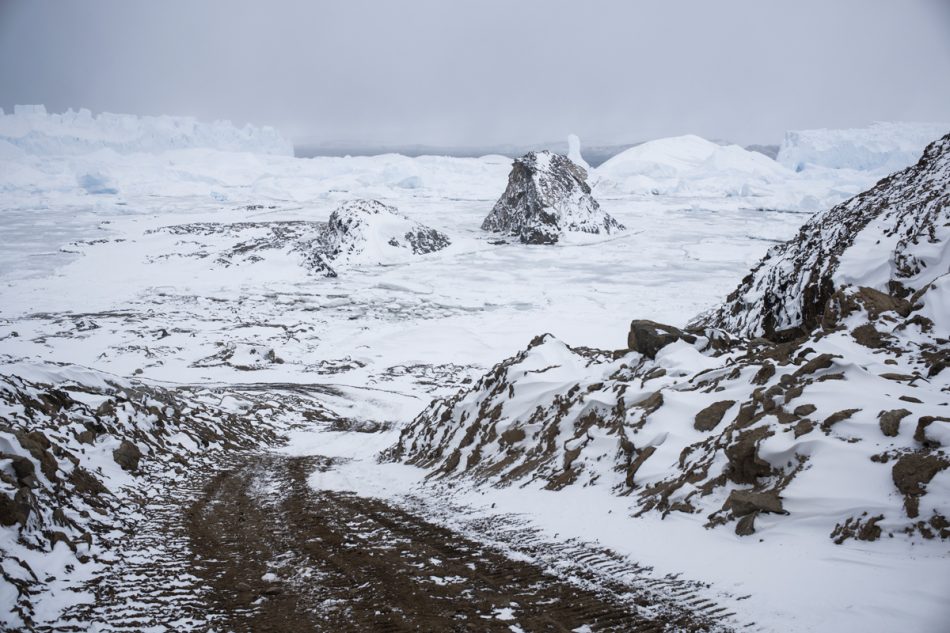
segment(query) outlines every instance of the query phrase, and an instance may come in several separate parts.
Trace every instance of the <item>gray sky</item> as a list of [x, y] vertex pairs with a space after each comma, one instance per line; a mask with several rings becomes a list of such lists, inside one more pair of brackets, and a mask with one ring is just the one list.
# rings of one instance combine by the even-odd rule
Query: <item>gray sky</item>
[[69, 107], [143, 114], [181, 114], [273, 125], [297, 142], [346, 141], [385, 144], [483, 145], [557, 140], [574, 131], [586, 142], [617, 143], [687, 133], [748, 143], [778, 143], [787, 128], [860, 126], [875, 120], [950, 121], [950, 0], [616, 0], [495, 0], [191, 1], [185, 2], [0, 0], [0, 105], [9, 111], [14, 103], [44, 103], [55, 112]]

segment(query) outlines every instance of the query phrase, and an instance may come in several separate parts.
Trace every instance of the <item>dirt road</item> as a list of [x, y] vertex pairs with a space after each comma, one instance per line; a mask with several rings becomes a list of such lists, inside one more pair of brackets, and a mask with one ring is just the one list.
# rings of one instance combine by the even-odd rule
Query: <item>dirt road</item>
[[689, 615], [639, 616], [633, 603], [621, 603], [598, 593], [578, 588], [527, 562], [519, 562], [380, 501], [342, 493], [314, 491], [305, 483], [313, 469], [333, 467], [328, 458], [298, 458], [264, 455], [214, 477], [188, 512], [187, 524], [197, 562], [195, 573], [203, 579], [217, 624], [226, 630], [292, 633], [307, 631], [623, 631], [703, 630], [707, 627]]

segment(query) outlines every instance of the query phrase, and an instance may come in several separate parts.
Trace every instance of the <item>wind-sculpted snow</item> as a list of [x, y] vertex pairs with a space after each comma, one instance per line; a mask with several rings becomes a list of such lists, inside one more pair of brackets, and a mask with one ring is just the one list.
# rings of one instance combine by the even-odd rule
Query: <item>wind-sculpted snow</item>
[[933, 140], [950, 131], [950, 124], [920, 123], [879, 122], [865, 128], [849, 129], [818, 129], [787, 132], [781, 146], [776, 160], [787, 168], [798, 171], [820, 168], [846, 169], [889, 172], [899, 170], [916, 162], [924, 148]]
[[849, 285], [874, 288], [905, 299], [950, 271], [950, 134], [927, 146], [918, 163], [882, 180], [873, 188], [813, 218], [805, 224], [795, 238], [772, 249], [721, 306], [699, 318], [697, 324], [722, 328], [743, 336], [761, 336], [778, 341], [806, 334], [819, 325], [826, 303], [839, 287]]
[[172, 150], [199, 148], [289, 156], [293, 156], [293, 146], [273, 128], [247, 126], [239, 128], [226, 121], [203, 123], [191, 117], [143, 116], [103, 113], [93, 116], [88, 109], [68, 110], [61, 114], [47, 113], [44, 106], [17, 106], [13, 114], [7, 115], [0, 114], [0, 144], [7, 143], [33, 155], [63, 155], [84, 154], [104, 149], [109, 149], [122, 154], [135, 153], [150, 153]]
[[875, 188], [805, 225], [798, 239], [779, 248], [754, 271], [743, 287], [772, 288], [766, 302], [734, 303], [686, 330], [639, 319], [631, 324], [627, 349], [613, 352], [571, 347], [549, 335], [538, 337], [523, 352], [499, 364], [466, 391], [434, 402], [408, 425], [385, 457], [429, 469], [434, 477], [468, 478], [494, 486], [533, 486], [556, 490], [571, 486], [601, 486], [632, 499], [635, 513], [700, 514], [708, 528], [734, 522], [736, 534], [747, 535], [788, 522], [816, 527], [837, 543], [903, 534], [912, 539], [950, 539], [950, 421], [945, 406], [950, 383], [947, 305], [950, 301], [947, 190], [950, 135], [928, 147], [919, 164], [880, 182]]
[[593, 234], [608, 234], [624, 230], [623, 226], [603, 210], [591, 194], [591, 190], [587, 183], [587, 172], [564, 156], [544, 151], [530, 153], [514, 161], [506, 190], [482, 224], [483, 230], [517, 236], [523, 244], [554, 244], [567, 232], [579, 232]]
[[352, 266], [390, 264], [405, 262], [416, 256], [435, 252], [448, 246], [451, 242], [445, 234], [398, 214], [395, 208], [373, 200], [355, 200], [343, 204], [331, 214], [327, 225], [313, 244], [313, 252], [308, 255], [308, 262], [311, 267], [329, 277], [337, 277], [337, 271]]

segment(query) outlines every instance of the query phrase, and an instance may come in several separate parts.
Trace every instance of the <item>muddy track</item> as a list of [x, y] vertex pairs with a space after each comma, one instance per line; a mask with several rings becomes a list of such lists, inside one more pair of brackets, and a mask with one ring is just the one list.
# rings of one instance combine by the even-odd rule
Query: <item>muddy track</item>
[[649, 604], [616, 600], [613, 596], [582, 588], [551, 575], [535, 565], [514, 559], [378, 500], [343, 493], [312, 490], [305, 480], [316, 469], [333, 467], [325, 457], [291, 458], [261, 454], [235, 469], [217, 474], [188, 512], [186, 521], [196, 561], [193, 572], [202, 578], [216, 622], [227, 630], [293, 633], [303, 631], [621, 631], [707, 630], [707, 623], [688, 612], [656, 614]]

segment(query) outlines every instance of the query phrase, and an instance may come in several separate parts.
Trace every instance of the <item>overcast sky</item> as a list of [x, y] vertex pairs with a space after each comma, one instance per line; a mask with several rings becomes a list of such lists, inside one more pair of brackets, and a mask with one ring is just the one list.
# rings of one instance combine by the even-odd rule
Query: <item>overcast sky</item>
[[746, 143], [778, 143], [787, 128], [860, 126], [876, 120], [950, 121], [950, 0], [665, 0], [661, 1], [549, 0], [254, 1], [86, 1], [0, 0], [0, 106], [9, 111], [14, 103], [43, 103], [56, 112], [70, 107], [143, 114], [175, 114], [274, 125], [296, 142], [343, 141], [383, 144], [483, 145], [557, 140], [574, 131], [586, 142], [626, 142], [686, 133]]

